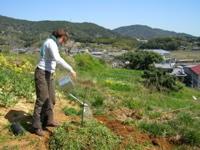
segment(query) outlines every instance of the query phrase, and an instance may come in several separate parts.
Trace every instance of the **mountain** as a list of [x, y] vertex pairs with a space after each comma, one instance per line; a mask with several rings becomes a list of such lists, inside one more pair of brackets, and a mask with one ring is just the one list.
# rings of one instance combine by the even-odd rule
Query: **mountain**
[[[181, 36], [181, 37], [186, 36], [191, 37], [191, 35], [158, 29], [154, 29], [150, 27], [142, 25], [135, 25], [122, 27], [112, 30], [107, 29], [96, 24], [92, 23], [85, 22], [81, 23], [76, 23], [65, 21], [51, 21], [47, 20], [43, 21], [30, 21], [26, 20], [18, 19], [2, 16], [0, 14], [0, 51], [1, 48], [5, 49], [5, 45], [9, 49], [10, 47], [15, 48], [21, 47], [40, 46], [44, 39], [46, 39], [52, 31], [58, 28], [63, 28], [67, 29], [70, 34], [71, 38], [76, 41], [85, 42], [94, 42], [98, 39], [111, 40], [111, 42], [113, 38], [118, 39], [118, 38], [125, 39], [125, 37], [137, 38], [144, 39], [150, 39], [158, 37]], [[131, 40], [133, 39], [129, 39], [129, 41]], [[120, 43], [126, 45], [126, 44]]]
[[115, 37], [119, 36], [118, 34], [110, 30], [92, 23], [85, 22], [83, 23], [75, 23], [64, 21], [30, 21], [18, 19], [2, 16], [0, 16], [0, 46], [1, 44], [14, 45], [22, 45], [29, 46], [39, 41], [44, 39], [54, 30], [58, 28], [64, 28], [68, 30], [71, 36], [71, 38], [77, 41], [89, 42], [99, 37]]
[[133, 25], [129, 26], [125, 26], [114, 29], [113, 31], [124, 36], [133, 37], [131, 38], [148, 39], [164, 37], [175, 37], [173, 36], [182, 37], [191, 37], [193, 36], [188, 34], [182, 33], [178, 33], [171, 31], [164, 30], [155, 28], [152, 28], [148, 26], [144, 25]]

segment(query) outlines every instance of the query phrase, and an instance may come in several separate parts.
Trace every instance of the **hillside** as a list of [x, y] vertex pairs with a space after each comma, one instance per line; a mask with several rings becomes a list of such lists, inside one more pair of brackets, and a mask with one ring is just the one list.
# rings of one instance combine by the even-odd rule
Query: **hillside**
[[16, 45], [21, 45], [27, 47], [40, 41], [41, 40], [45, 39], [54, 29], [60, 28], [64, 28], [68, 30], [73, 39], [77, 41], [91, 41], [96, 38], [103, 37], [114, 37], [118, 36], [117, 34], [110, 30], [97, 25], [96, 24], [84, 22], [85, 23], [75, 23], [64, 21], [30, 21], [11, 18], [10, 17], [0, 16], [0, 38], [1, 40], [0, 45], [9, 45], [13, 47]]
[[[55, 119], [62, 125], [57, 128], [50, 128], [45, 129], [45, 137], [39, 137], [31, 132], [31, 119], [33, 111], [35, 99], [35, 95], [33, 78], [33, 73], [36, 62], [37, 55], [33, 54], [28, 55], [24, 54], [1, 54], [0, 57], [0, 113], [0, 149], [28, 149], [33, 150], [38, 149], [67, 149], [71, 150], [88, 149], [92, 149], [96, 150], [103, 149], [115, 150], [130, 149], [153, 150], [192, 149], [199, 149], [200, 141], [200, 130], [199, 123], [200, 105], [199, 101], [200, 95], [199, 90], [188, 88], [184, 86], [179, 92], [172, 91], [166, 92], [155, 91], [144, 86], [142, 77], [143, 71], [122, 69], [113, 69], [103, 62], [88, 55], [77, 55], [74, 57], [65, 57], [76, 70], [78, 74], [75, 88], [70, 92], [82, 100], [86, 100], [92, 110], [94, 118], [86, 122], [83, 127], [80, 124], [80, 111], [81, 107], [72, 99], [68, 96], [67, 92], [57, 86], [57, 101], [55, 107]], [[25, 130], [25, 135], [14, 136], [10, 130], [10, 126], [13, 121], [19, 121]], [[56, 82], [61, 76], [67, 74], [59, 69], [56, 75]], [[194, 95], [198, 100], [192, 99]]]
[[180, 37], [187, 36], [191, 37], [191, 35], [183, 33], [178, 33], [171, 31], [164, 30], [155, 28], [152, 28], [148, 26], [142, 25], [133, 25], [129, 26], [126, 26], [117, 28], [113, 30], [115, 32], [120, 34], [124, 36], [133, 37], [131, 38], [148, 39], [164, 37], [172, 37], [170, 36], [176, 37], [176, 36]]

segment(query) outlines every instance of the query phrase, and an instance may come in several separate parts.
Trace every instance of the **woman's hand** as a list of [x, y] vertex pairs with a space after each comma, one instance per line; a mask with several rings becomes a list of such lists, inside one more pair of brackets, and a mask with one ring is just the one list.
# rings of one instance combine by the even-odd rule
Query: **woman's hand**
[[76, 73], [73, 69], [70, 73], [75, 80], [76, 78]]

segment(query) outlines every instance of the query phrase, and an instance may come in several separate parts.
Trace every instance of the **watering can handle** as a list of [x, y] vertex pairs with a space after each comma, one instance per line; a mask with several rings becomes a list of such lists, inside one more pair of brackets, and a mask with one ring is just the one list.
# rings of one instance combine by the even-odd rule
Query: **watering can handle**
[[74, 99], [78, 101], [81, 105], [83, 105], [85, 104], [73, 95], [74, 94], [69, 93], [69, 97], [70, 96]]

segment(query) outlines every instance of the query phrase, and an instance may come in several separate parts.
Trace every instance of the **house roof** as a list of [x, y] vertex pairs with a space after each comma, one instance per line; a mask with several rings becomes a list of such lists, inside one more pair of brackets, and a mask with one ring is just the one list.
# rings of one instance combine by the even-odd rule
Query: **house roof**
[[190, 68], [195, 74], [200, 75], [200, 64], [197, 65]]
[[170, 54], [170, 52], [162, 49], [146, 49], [143, 51], [149, 51], [153, 52], [158, 53], [161, 55], [166, 55]]

